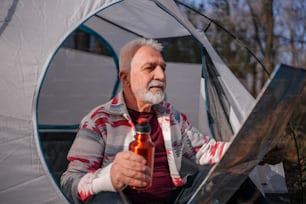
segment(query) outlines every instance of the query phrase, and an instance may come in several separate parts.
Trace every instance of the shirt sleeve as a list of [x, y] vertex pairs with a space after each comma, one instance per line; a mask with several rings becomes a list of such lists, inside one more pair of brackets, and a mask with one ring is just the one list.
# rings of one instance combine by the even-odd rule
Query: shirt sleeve
[[211, 165], [217, 163], [222, 157], [226, 151], [228, 147], [229, 143], [227, 142], [222, 142], [213, 140], [215, 139], [209, 138], [208, 136], [204, 136], [207, 137], [207, 138], [201, 148], [197, 151], [196, 156], [197, 160], [200, 165], [210, 164]]
[[185, 145], [184, 150], [184, 154], [191, 159], [195, 160], [197, 164], [204, 165], [209, 164], [211, 165], [219, 161], [222, 157], [226, 151], [229, 145], [229, 143], [228, 142], [218, 141], [214, 140], [212, 137], [203, 135], [201, 132], [194, 127], [189, 124], [187, 117], [183, 114], [182, 115], [182, 124], [181, 128], [183, 139]]
[[105, 144], [105, 139], [103, 139], [102, 133], [97, 130], [93, 124], [87, 122], [82, 124], [72, 145], [69, 151], [67, 158], [69, 162], [68, 168], [64, 173], [61, 178], [61, 184], [63, 191], [67, 197], [76, 203], [86, 200], [96, 193], [103, 191], [115, 191], [112, 185], [110, 178], [110, 171], [112, 164], [111, 162], [107, 167], [101, 168], [101, 163], [104, 156], [100, 152], [104, 152]]

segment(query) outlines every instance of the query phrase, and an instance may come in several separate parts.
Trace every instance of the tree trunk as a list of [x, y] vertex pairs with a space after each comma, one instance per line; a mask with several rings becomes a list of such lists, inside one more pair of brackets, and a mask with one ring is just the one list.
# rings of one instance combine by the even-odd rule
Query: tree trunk
[[[273, 31], [274, 25], [273, 6], [273, 0], [262, 0], [263, 21], [264, 35], [264, 42], [265, 46], [264, 53], [264, 65], [267, 71], [271, 73], [272, 70], [274, 65], [273, 66], [272, 60], [273, 62]], [[261, 88], [263, 84], [264, 84], [268, 77], [264, 72], [262, 75], [261, 82]]]

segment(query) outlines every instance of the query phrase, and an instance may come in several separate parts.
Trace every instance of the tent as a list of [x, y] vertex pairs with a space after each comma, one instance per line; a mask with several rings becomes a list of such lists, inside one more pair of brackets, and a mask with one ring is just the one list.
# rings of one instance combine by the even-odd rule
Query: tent
[[[97, 0], [93, 1], [81, 0], [56, 0], [48, 1], [34, 0], [30, 1], [22, 0], [6, 0], [0, 2], [0, 60], [1, 66], [0, 89], [0, 161], [1, 170], [0, 203], [69, 203], [62, 193], [52, 173], [51, 166], [46, 161], [41, 136], [44, 132], [61, 131], [70, 131], [78, 124], [81, 115], [94, 106], [110, 98], [121, 87], [116, 77], [118, 66], [118, 52], [124, 43], [139, 36], [158, 39], [183, 36], [192, 36], [202, 45], [203, 53], [203, 65], [169, 63], [169, 84], [167, 96], [169, 100], [175, 99], [177, 105], [189, 114], [192, 122], [208, 134], [218, 135], [223, 139], [238, 130], [246, 114], [254, 102], [253, 98], [234, 76], [215, 51], [204, 34], [197, 30], [193, 26], [180, 11], [174, 1], [164, 0]], [[78, 28], [93, 33], [109, 48], [112, 57], [101, 57], [63, 48], [62, 45], [69, 35]], [[187, 83], [191, 86], [198, 86], [198, 91], [188, 91], [193, 100], [185, 101], [180, 91], [179, 77]], [[94, 87], [98, 84], [90, 84], [93, 79], [103, 88], [94, 90], [97, 94], [92, 94], [86, 90], [86, 86]], [[99, 80], [98, 76], [103, 76], [103, 80]], [[80, 78], [85, 80], [78, 84]]]

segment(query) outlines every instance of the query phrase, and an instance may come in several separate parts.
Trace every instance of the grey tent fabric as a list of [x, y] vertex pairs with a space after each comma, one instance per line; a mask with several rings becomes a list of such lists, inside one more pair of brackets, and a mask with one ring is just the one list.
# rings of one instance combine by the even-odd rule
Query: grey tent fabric
[[61, 48], [57, 53], [49, 67], [48, 72], [45, 78], [40, 91], [38, 107], [38, 119], [39, 125], [66, 125], [66, 126], [78, 124], [87, 112], [98, 104], [106, 102], [111, 98], [113, 89], [117, 79], [117, 72], [114, 61], [111, 57], [100, 56], [84, 52]]

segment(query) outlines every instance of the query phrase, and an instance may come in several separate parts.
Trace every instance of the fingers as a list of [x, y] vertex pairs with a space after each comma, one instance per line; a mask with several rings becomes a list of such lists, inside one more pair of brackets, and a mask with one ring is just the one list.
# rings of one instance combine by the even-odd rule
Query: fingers
[[133, 153], [134, 152], [126, 151], [125, 152], [121, 152], [117, 154], [113, 162], [113, 164], [111, 170], [111, 180], [114, 187], [114, 188], [118, 190], [123, 188], [126, 185], [141, 187], [143, 187], [147, 185], [150, 179], [150, 169], [146, 165], [146, 161], [143, 157]]
[[131, 168], [131, 162], [137, 166], [132, 167], [135, 168], [136, 168], [140, 170], [140, 171], [145, 169], [140, 169], [143, 168], [145, 166], [146, 162], [146, 160], [141, 156], [134, 153], [130, 151], [126, 151], [124, 152], [119, 152], [116, 156], [114, 160], [114, 162], [118, 162], [119, 163], [125, 167], [127, 168]]

